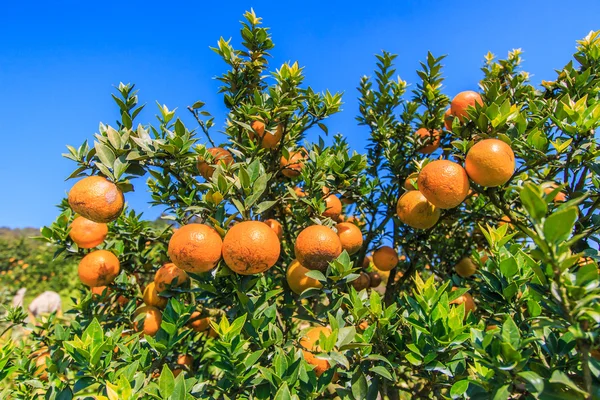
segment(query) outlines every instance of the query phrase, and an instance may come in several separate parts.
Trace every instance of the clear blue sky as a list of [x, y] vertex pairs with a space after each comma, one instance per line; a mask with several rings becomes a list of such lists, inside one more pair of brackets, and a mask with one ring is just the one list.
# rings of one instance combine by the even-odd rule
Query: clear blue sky
[[[219, 83], [212, 78], [224, 71], [225, 66], [210, 49], [221, 35], [238, 43], [239, 23], [244, 11], [252, 7], [270, 28], [276, 46], [272, 53], [274, 67], [288, 60], [298, 60], [305, 68], [307, 83], [317, 90], [345, 91], [344, 112], [329, 120], [330, 133], [341, 132], [350, 137], [350, 143], [359, 151], [364, 148], [366, 129], [355, 125], [357, 85], [361, 76], [373, 72], [374, 55], [384, 49], [398, 54], [398, 73], [411, 83], [415, 82], [415, 70], [429, 49], [436, 55], [449, 54], [445, 61], [446, 93], [451, 96], [462, 90], [477, 88], [484, 54], [489, 50], [503, 58], [513, 48], [524, 48], [525, 69], [533, 73], [534, 82], [555, 77], [554, 70], [569, 61], [577, 40], [593, 29], [599, 29], [600, 1], [586, 0], [575, 3], [560, 1], [388, 1], [356, 2], [324, 1], [280, 2], [238, 1], [222, 2], [106, 1], [99, 2], [5, 2], [0, 13], [0, 173], [0, 226], [18, 227], [39, 226], [50, 223], [56, 215], [55, 207], [74, 181], [63, 181], [73, 168], [73, 163], [61, 157], [66, 144], [78, 145], [96, 133], [100, 121], [113, 124], [117, 113], [110, 94], [119, 81], [137, 83], [141, 101], [148, 104], [139, 121], [152, 122], [156, 113], [155, 100], [182, 111], [184, 122], [194, 125], [184, 108], [201, 98], [221, 123], [224, 119], [222, 101], [216, 92]], [[156, 217], [159, 211], [148, 208], [143, 182], [137, 181], [137, 193], [128, 195], [129, 204], [150, 218]], [[309, 138], [313, 139], [321, 132], [315, 131]], [[286, 8], [293, 3], [297, 10]]]

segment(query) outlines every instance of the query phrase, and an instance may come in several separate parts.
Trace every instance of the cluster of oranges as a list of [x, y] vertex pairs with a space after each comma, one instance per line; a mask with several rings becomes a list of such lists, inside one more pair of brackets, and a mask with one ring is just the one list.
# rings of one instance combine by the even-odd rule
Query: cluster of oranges
[[[284, 126], [278, 123], [273, 130], [268, 131], [266, 125], [263, 121], [255, 120], [251, 124], [252, 129], [249, 133], [249, 139], [258, 141], [260, 147], [267, 149], [273, 149], [279, 146], [283, 137], [284, 131]], [[225, 167], [233, 164], [234, 160], [233, 156], [230, 151], [221, 147], [215, 147], [206, 149], [212, 158], [212, 161], [199, 156], [197, 163], [197, 168], [199, 173], [207, 180], [211, 178], [215, 170], [214, 165], [220, 164]], [[303, 148], [289, 151], [287, 156], [282, 155], [280, 159], [280, 165], [281, 173], [285, 176], [291, 178], [299, 176], [307, 156], [307, 151]]]
[[[144, 306], [136, 310], [136, 324], [146, 335], [154, 335], [161, 328], [162, 312], [168, 299], [160, 294], [170, 288], [185, 285], [189, 282], [188, 273], [198, 274], [212, 271], [222, 260], [234, 272], [241, 275], [259, 274], [268, 270], [279, 261], [283, 228], [277, 220], [270, 219], [265, 221], [244, 221], [233, 224], [223, 237], [211, 226], [199, 223], [190, 223], [175, 230], [168, 244], [168, 255], [171, 261], [157, 270], [153, 281], [146, 286], [143, 293]], [[409, 190], [398, 200], [397, 211], [400, 219], [409, 226], [420, 229], [432, 227], [440, 217], [440, 210], [458, 206], [466, 197], [469, 191], [469, 179], [482, 186], [497, 186], [506, 183], [515, 171], [514, 155], [508, 145], [496, 139], [487, 139], [477, 143], [467, 154], [465, 168], [451, 161], [439, 160], [427, 164], [418, 175], [410, 175], [405, 186]], [[338, 222], [334, 228], [322, 225], [310, 225], [299, 233], [294, 244], [295, 259], [287, 266], [286, 279], [291, 290], [298, 294], [309, 288], [322, 288], [321, 282], [305, 275], [311, 270], [325, 271], [330, 263], [344, 251], [351, 255], [357, 253], [363, 246], [362, 232], [355, 222], [343, 221], [341, 200], [325, 188], [323, 192], [326, 208], [322, 215]], [[124, 202], [123, 194], [115, 184], [102, 177], [92, 176], [78, 181], [69, 192], [69, 204], [77, 215], [71, 225], [70, 237], [80, 248], [91, 249], [102, 243], [108, 232], [107, 223], [116, 219], [123, 210]], [[80, 281], [97, 293], [102, 293], [120, 272], [119, 260], [111, 251], [97, 249], [87, 254], [78, 265]], [[378, 286], [390, 271], [399, 263], [400, 257], [394, 248], [385, 246], [376, 250], [371, 257], [375, 270], [370, 273], [362, 272], [352, 284], [358, 290]], [[227, 166], [234, 162], [232, 154], [224, 148], [216, 147], [207, 150], [213, 160], [198, 158], [197, 171], [207, 180], [211, 179], [217, 164]], [[272, 149], [279, 144], [283, 135], [283, 127], [280, 123], [273, 131], [267, 131], [264, 122], [253, 121], [250, 139], [258, 139], [261, 148]], [[299, 175], [306, 159], [306, 152], [303, 148], [290, 152], [279, 161], [283, 176], [292, 178]], [[321, 333], [329, 334], [328, 328], [313, 328], [301, 341], [307, 361], [315, 366], [317, 373], [324, 371], [327, 362], [313, 357], [314, 344]], [[466, 116], [466, 108], [482, 100], [470, 92], [458, 94], [452, 103], [451, 115], [461, 119]], [[431, 142], [419, 150], [427, 155], [438, 149], [440, 138], [439, 132], [419, 129], [416, 135]], [[188, 326], [199, 332], [207, 332], [210, 328], [210, 319], [195, 311]], [[468, 310], [472, 302], [466, 295], [456, 299], [456, 303], [464, 302]], [[471, 265], [459, 268], [466, 276], [470, 271]], [[368, 269], [371, 260], [366, 258], [362, 269]], [[301, 197], [306, 194], [300, 189], [295, 192]]]
[[[440, 210], [453, 208], [459, 206], [468, 196], [470, 189], [469, 179], [479, 185], [486, 187], [498, 187], [509, 181], [513, 174], [516, 166], [514, 153], [509, 145], [499, 139], [484, 139], [476, 143], [467, 153], [464, 167], [455, 162], [447, 160], [434, 160], [423, 167], [419, 173], [412, 174], [407, 178], [404, 186], [408, 190], [399, 199], [397, 205], [397, 213], [402, 222], [416, 229], [429, 229], [437, 223], [441, 214]], [[483, 102], [479, 94], [471, 91], [460, 92], [452, 101], [451, 106], [445, 115], [445, 126], [449, 131], [452, 127], [452, 119], [457, 118], [462, 121], [468, 116], [467, 109]], [[421, 152], [429, 154], [439, 147], [439, 132], [435, 129], [432, 133], [421, 127], [416, 133], [418, 137], [433, 139], [432, 143], [420, 149]], [[419, 189], [415, 189], [415, 183]]]

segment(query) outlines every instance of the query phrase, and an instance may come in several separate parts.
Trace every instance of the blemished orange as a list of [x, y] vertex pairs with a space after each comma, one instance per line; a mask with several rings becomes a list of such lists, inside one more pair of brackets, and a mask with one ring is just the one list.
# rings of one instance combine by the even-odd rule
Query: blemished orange
[[369, 288], [371, 285], [371, 280], [370, 275], [364, 272], [361, 272], [358, 278], [351, 282], [352, 285], [356, 291], [361, 291], [361, 290]]
[[430, 154], [439, 148], [441, 137], [439, 130], [429, 130], [426, 128], [421, 128], [416, 131], [415, 135], [418, 137], [420, 145], [417, 144], [418, 152], [424, 154]]
[[514, 173], [516, 165], [514, 152], [509, 145], [502, 141], [497, 139], [486, 139], [478, 142], [468, 151], [465, 161], [465, 169], [470, 179], [474, 182], [482, 186], [489, 187], [496, 187], [504, 184], [509, 181]]
[[405, 224], [416, 229], [428, 229], [434, 226], [438, 221], [441, 214], [440, 209], [431, 204], [419, 190], [412, 190], [403, 194], [398, 201], [396, 209], [399, 219]]
[[326, 208], [322, 215], [331, 219], [336, 220], [338, 219], [342, 211], [342, 204], [339, 198], [332, 194], [325, 197], [325, 202]]
[[224, 166], [233, 164], [234, 160], [232, 154], [227, 150], [223, 148], [219, 147], [207, 148], [207, 151], [212, 155], [213, 159], [210, 163], [202, 157], [198, 157], [197, 164], [197, 168], [199, 173], [207, 180], [211, 178], [216, 168], [213, 165], [219, 164]]
[[398, 264], [399, 260], [398, 254], [396, 250], [388, 246], [382, 246], [376, 250], [373, 254], [373, 262], [376, 268], [380, 271], [389, 271], [393, 269]]
[[459, 118], [462, 122], [468, 115], [466, 110], [470, 107], [475, 107], [475, 104], [483, 105], [483, 101], [481, 97], [477, 92], [471, 91], [463, 91], [455, 96], [451, 103], [451, 109], [452, 115]]
[[283, 236], [283, 230], [282, 226], [277, 220], [273, 219], [268, 219], [263, 222], [272, 229], [279, 239], [281, 240]]
[[382, 282], [382, 278], [380, 274], [378, 272], [372, 271], [373, 272], [369, 272], [370, 282], [370, 286], [374, 288], [374, 287], [378, 287]]
[[101, 244], [108, 234], [108, 227], [106, 223], [98, 223], [81, 216], [77, 216], [72, 222], [70, 226], [69, 236], [78, 247], [85, 249], [93, 248]]
[[105, 223], [113, 221], [118, 218], [124, 207], [124, 199], [122, 191], [112, 182], [101, 176], [91, 176], [82, 179], [74, 184], [68, 195], [68, 201], [70, 206], [74, 212], [92, 221], [100, 223]]
[[418, 178], [418, 184], [419, 190], [425, 197], [430, 202], [435, 206], [442, 209], [448, 209], [453, 208], [461, 204], [467, 196], [470, 188], [469, 179], [465, 170], [458, 164], [454, 162], [446, 160], [438, 160], [430, 162], [421, 171]]
[[187, 273], [183, 270], [179, 268], [173, 263], [167, 263], [157, 270], [155, 274], [154, 280], [155, 288], [159, 293], [169, 288], [169, 286], [178, 287], [183, 285], [189, 280]]
[[287, 177], [292, 178], [299, 176], [304, 165], [304, 163], [307, 157], [305, 149], [301, 148], [301, 149], [294, 151], [289, 151], [289, 159], [287, 159], [283, 156], [281, 157], [280, 162], [280, 167], [283, 175]]
[[363, 245], [363, 238], [362, 231], [354, 224], [350, 222], [344, 222], [336, 224], [337, 233], [341, 243], [342, 249], [347, 251], [351, 255], [357, 253]]
[[189, 327], [196, 332], [200, 333], [208, 331], [211, 326], [210, 323], [210, 317], [206, 317], [200, 318], [201, 314], [199, 311], [194, 311], [190, 317], [190, 321], [188, 324]]
[[259, 221], [243, 221], [230, 228], [223, 241], [223, 258], [228, 267], [235, 272], [242, 275], [250, 275], [263, 272], [271, 268], [278, 261], [280, 254], [280, 242], [274, 231], [264, 223]]
[[342, 251], [342, 244], [337, 234], [331, 229], [325, 226], [319, 225], [312, 225], [302, 230], [296, 240], [294, 248], [297, 260], [305, 267], [312, 270], [318, 270], [325, 271], [329, 263], [339, 256]]
[[317, 354], [321, 352], [321, 347], [317, 345], [317, 341], [319, 341], [321, 333], [327, 338], [332, 332], [330, 328], [326, 327], [315, 327], [306, 332], [301, 338], [300, 343], [305, 361], [314, 366], [314, 370], [317, 376], [321, 376], [326, 370], [330, 368], [329, 361], [317, 358]]
[[[472, 296], [467, 292], [465, 293], [449, 303], [450, 304], [459, 305], [464, 303], [465, 311], [465, 318], [469, 313], [470, 312], [474, 312], [476, 308], [476, 306]], [[458, 288], [453, 286], [452, 291], [458, 290]]]
[[453, 117], [451, 108], [448, 108], [445, 113], [444, 116], [444, 126], [447, 131], [452, 131], [452, 128], [454, 116]]
[[180, 227], [172, 236], [169, 242], [168, 249], [168, 254], [172, 262], [179, 268], [185, 271], [195, 273], [202, 273], [212, 270], [218, 263], [221, 258], [221, 254], [223, 242], [221, 237], [215, 229], [205, 224], [192, 223]]
[[290, 264], [287, 270], [286, 275], [286, 279], [289, 286], [292, 291], [297, 294], [301, 294], [305, 290], [309, 288], [321, 288], [322, 286], [321, 282], [313, 278], [306, 276], [306, 273], [310, 271], [310, 270], [301, 265], [297, 260], [293, 260]]
[[274, 131], [266, 131], [264, 122], [256, 120], [251, 123], [253, 131], [249, 133], [250, 140], [254, 140], [254, 132], [260, 139], [260, 147], [267, 149], [272, 149], [277, 147], [282, 138], [283, 134], [283, 124], [278, 124]]
[[464, 257], [456, 264], [455, 268], [455, 272], [460, 276], [464, 278], [467, 278], [473, 275], [477, 271], [477, 267], [470, 257]]
[[[548, 195], [552, 192], [557, 188], [557, 185], [553, 183], [549, 183], [549, 184], [542, 185], [545, 194]], [[565, 202], [566, 200], [566, 195], [563, 191], [559, 191], [554, 197], [552, 200], [554, 202]]]
[[159, 295], [160, 292], [157, 290], [155, 282], [150, 282], [144, 290], [143, 295], [143, 299], [144, 303], [148, 306], [153, 306], [162, 309], [167, 306], [168, 299]]
[[415, 186], [417, 183], [417, 181], [419, 173], [417, 172], [413, 172], [406, 178], [404, 184], [404, 188], [409, 191], [412, 191], [416, 190]]
[[112, 252], [105, 250], [96, 250], [86, 255], [79, 263], [78, 272], [80, 281], [87, 286], [91, 287], [106, 286], [111, 283], [116, 278], [120, 271], [120, 263], [117, 257]]
[[159, 331], [162, 320], [162, 313], [158, 308], [150, 306], [143, 306], [137, 310], [134, 314], [134, 321], [140, 315], [144, 316], [138, 321], [141, 322], [141, 328], [138, 322], [134, 322], [134, 326], [136, 330], [139, 328], [144, 334], [149, 336], [153, 336]]

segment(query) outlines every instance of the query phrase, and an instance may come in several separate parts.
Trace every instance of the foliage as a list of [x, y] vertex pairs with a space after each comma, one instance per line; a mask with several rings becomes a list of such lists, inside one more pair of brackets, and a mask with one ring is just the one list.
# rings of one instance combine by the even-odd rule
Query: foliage
[[[501, 399], [515, 398], [572, 399], [600, 397], [599, 326], [598, 244], [600, 188], [596, 130], [600, 124], [600, 33], [594, 32], [579, 42], [574, 60], [558, 71], [556, 80], [535, 88], [521, 69], [521, 50], [513, 50], [504, 61], [487, 54], [480, 86], [484, 103], [470, 109], [467, 120], [454, 119], [451, 131], [444, 132], [440, 149], [429, 155], [418, 152], [424, 143], [413, 135], [417, 128], [441, 129], [449, 99], [442, 91], [442, 58], [428, 54], [418, 73], [420, 80], [408, 94], [409, 84], [394, 75], [394, 54], [378, 54], [375, 77], [360, 79], [358, 123], [371, 134], [366, 156], [351, 150], [342, 135], [312, 143], [305, 142], [307, 130], [318, 127], [327, 135], [326, 118], [341, 110], [341, 94], [317, 93], [304, 84], [303, 70], [295, 63], [287, 63], [270, 73], [268, 62], [273, 41], [252, 11], [242, 24], [242, 51], [222, 38], [214, 49], [230, 69], [218, 78], [228, 113], [224, 130], [235, 164], [218, 164], [211, 179], [197, 178], [196, 161], [212, 157], [198, 137], [201, 132], [212, 145], [213, 118], [200, 100], [188, 108], [198, 121], [198, 128], [189, 128], [166, 106], [159, 106], [158, 125], [134, 124], [141, 107], [133, 85], [120, 84], [115, 98], [122, 119], [114, 126], [101, 124], [92, 147], [86, 142], [65, 155], [78, 165], [71, 177], [102, 173], [126, 191], [133, 190], [133, 181], [147, 175], [153, 205], [166, 207], [165, 219], [173, 225], [159, 226], [144, 221], [134, 211], [126, 210], [112, 226], [103, 247], [118, 255], [123, 272], [103, 297], [86, 293], [72, 310], [76, 317], [68, 327], [50, 321], [35, 330], [28, 346], [45, 346], [49, 351], [47, 383], [36, 376], [25, 349], [2, 353], [0, 359], [14, 378], [11, 391], [24, 399], [44, 390], [48, 399], [89, 395], [111, 399], [155, 398], [352, 399], [444, 398]], [[190, 287], [170, 288], [160, 331], [153, 337], [136, 333], [133, 326], [143, 287], [168, 258], [166, 249], [174, 226], [194, 221], [210, 224], [223, 236], [236, 221], [271, 218], [280, 221], [284, 229], [279, 262], [264, 274], [241, 276], [230, 271], [223, 261], [211, 273], [193, 274]], [[472, 192], [460, 207], [443, 211], [439, 223], [427, 230], [414, 230], [397, 219], [396, 204], [407, 177], [438, 157], [460, 161], [477, 140], [495, 137], [511, 145], [517, 160], [517, 170], [508, 184], [488, 189], [472, 183]], [[333, 226], [336, 222], [322, 215], [326, 208], [323, 186], [349, 202], [343, 213], [360, 218], [365, 243], [357, 255], [341, 254], [325, 272], [311, 271], [308, 276], [322, 281], [323, 289], [308, 289], [296, 297], [284, 280], [298, 232], [312, 223]], [[356, 291], [350, 282], [357, 278], [367, 253], [389, 243], [403, 254], [383, 288]], [[310, 325], [329, 325], [333, 335], [320, 337], [318, 355], [333, 367], [319, 377], [304, 359], [299, 339]], [[67, 238], [72, 212], [64, 207], [61, 216], [41, 234], [74, 259], [86, 254]], [[269, 132], [283, 124], [283, 138], [276, 149], [266, 149], [250, 137], [254, 120], [264, 121]], [[281, 173], [280, 159], [303, 147], [309, 156], [298, 178], [289, 179]], [[212, 318], [212, 334], [195, 332], [187, 327], [193, 310]], [[473, 277], [461, 278], [452, 268], [464, 256], [472, 256], [479, 269]], [[175, 376], [177, 355], [190, 353], [194, 358], [192, 369]], [[469, 292], [478, 308], [472, 313], [452, 302]], [[294, 186], [301, 186], [306, 196], [300, 197]], [[561, 191], [569, 201], [554, 200]]]

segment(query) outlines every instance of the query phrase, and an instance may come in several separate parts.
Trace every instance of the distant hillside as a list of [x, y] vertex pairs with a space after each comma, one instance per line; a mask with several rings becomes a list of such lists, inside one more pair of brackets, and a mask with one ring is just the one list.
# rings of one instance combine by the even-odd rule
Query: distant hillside
[[0, 239], [10, 240], [11, 239], [18, 239], [23, 237], [28, 238], [40, 235], [40, 230], [37, 228], [17, 228], [13, 229], [6, 227], [0, 227]]

